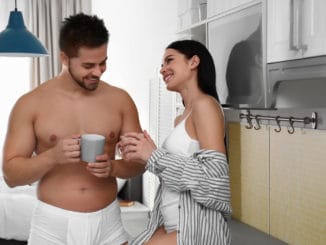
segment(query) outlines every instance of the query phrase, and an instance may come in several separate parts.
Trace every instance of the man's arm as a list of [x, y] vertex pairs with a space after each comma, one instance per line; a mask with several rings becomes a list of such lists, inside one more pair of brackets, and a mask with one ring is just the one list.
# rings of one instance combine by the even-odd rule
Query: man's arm
[[21, 185], [27, 185], [39, 180], [50, 170], [57, 164], [71, 163], [80, 161], [80, 150], [78, 140], [73, 137], [61, 140], [55, 146], [40, 154], [33, 156], [32, 155], [36, 147], [37, 141], [34, 129], [34, 123], [35, 117], [34, 108], [37, 108], [37, 101], [30, 94], [24, 96], [18, 100], [13, 109], [9, 118], [8, 129], [3, 151], [3, 168], [4, 178], [9, 187], [13, 187]]
[[[123, 135], [128, 132], [135, 132], [139, 133], [143, 131], [142, 130], [140, 125], [138, 112], [135, 104], [131, 97], [126, 93], [126, 98], [124, 98], [123, 107], [123, 123], [121, 133]], [[112, 160], [112, 166], [111, 175], [123, 178], [129, 178], [141, 174], [145, 171], [145, 166], [142, 164], [130, 161], [126, 161], [122, 159], [120, 160]]]
[[32, 108], [33, 108], [28, 99], [25, 95], [17, 101], [12, 111], [9, 119], [8, 128], [3, 150], [3, 168], [4, 178], [7, 184], [11, 187], [22, 185], [30, 184], [40, 179], [47, 171], [53, 167], [54, 163], [44, 154], [36, 157], [32, 157], [35, 148], [36, 142], [33, 125], [33, 115]]

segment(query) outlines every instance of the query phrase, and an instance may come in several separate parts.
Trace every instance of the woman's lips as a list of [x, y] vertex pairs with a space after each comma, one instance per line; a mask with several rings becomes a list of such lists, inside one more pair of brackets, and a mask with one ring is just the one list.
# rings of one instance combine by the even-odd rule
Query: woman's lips
[[171, 79], [172, 75], [173, 74], [169, 74], [165, 76], [164, 77], [164, 81], [167, 82]]

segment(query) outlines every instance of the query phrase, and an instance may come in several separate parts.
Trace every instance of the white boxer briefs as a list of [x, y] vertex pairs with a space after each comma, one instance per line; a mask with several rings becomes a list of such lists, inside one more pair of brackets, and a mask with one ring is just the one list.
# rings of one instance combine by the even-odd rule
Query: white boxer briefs
[[126, 242], [129, 238], [122, 224], [121, 216], [121, 212], [118, 201], [116, 200], [104, 209], [98, 211], [86, 213], [82, 212], [77, 212], [66, 210], [38, 201], [34, 213], [31, 224], [31, 230], [28, 242], [29, 245], [120, 245]]

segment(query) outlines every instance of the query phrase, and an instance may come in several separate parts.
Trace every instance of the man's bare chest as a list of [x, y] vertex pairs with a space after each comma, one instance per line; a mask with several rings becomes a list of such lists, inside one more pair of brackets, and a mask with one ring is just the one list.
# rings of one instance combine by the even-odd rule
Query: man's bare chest
[[122, 115], [118, 108], [113, 106], [112, 108], [99, 104], [84, 104], [84, 106], [70, 105], [63, 105], [59, 103], [56, 105], [45, 107], [37, 113], [33, 124], [38, 143], [42, 145], [42, 148], [48, 148], [55, 144], [60, 139], [66, 138], [74, 135], [78, 135], [86, 133], [93, 133], [100, 134], [105, 136], [108, 144], [115, 144], [118, 140], [122, 125]]

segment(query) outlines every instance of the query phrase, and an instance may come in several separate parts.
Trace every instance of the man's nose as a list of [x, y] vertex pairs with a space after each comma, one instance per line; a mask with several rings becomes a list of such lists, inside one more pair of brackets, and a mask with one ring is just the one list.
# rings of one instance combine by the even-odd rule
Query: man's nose
[[103, 70], [101, 67], [102, 66], [95, 66], [93, 70], [92, 69], [92, 74], [96, 76], [100, 77], [104, 71]]

